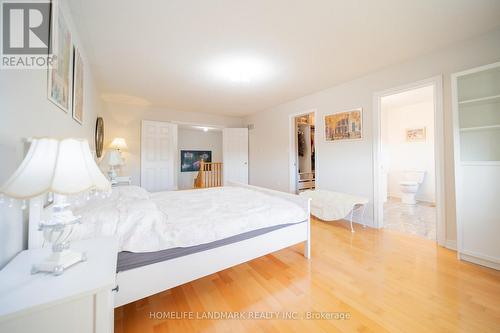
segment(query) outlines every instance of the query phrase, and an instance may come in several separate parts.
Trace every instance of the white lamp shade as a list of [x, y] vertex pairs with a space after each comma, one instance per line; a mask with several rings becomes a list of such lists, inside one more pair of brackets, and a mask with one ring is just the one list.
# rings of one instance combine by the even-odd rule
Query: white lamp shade
[[114, 138], [109, 147], [110, 148], [119, 150], [123, 150], [128, 149], [128, 147], [124, 138]]
[[31, 198], [49, 192], [65, 195], [70, 195], [93, 189], [101, 191], [109, 191], [111, 185], [96, 164], [92, 156], [87, 140], [77, 139], [66, 139], [59, 141], [55, 139], [44, 138], [33, 140], [25, 159], [14, 173], [0, 189], [0, 192], [10, 197], [21, 199]]
[[113, 166], [120, 166], [124, 164], [119, 151], [115, 150], [110, 150], [108, 153], [108, 165]]

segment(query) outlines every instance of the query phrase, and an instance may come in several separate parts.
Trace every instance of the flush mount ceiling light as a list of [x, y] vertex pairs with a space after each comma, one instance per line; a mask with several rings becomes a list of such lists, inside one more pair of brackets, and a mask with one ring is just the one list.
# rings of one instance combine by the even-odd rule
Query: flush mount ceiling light
[[234, 56], [230, 57], [224, 57], [210, 63], [208, 67], [210, 75], [215, 79], [234, 83], [248, 83], [264, 81], [269, 78], [272, 74], [271, 66], [265, 61], [255, 57]]
[[208, 132], [210, 130], [215, 130], [215, 128], [203, 126], [193, 126], [194, 129], [203, 130], [201, 131]]

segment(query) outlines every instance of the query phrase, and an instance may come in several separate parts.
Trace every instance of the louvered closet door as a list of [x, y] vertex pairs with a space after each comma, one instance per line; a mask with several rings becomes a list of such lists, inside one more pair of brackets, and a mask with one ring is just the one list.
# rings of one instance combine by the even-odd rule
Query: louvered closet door
[[147, 190], [153, 192], [177, 189], [176, 175], [177, 129], [177, 125], [168, 122], [142, 121], [141, 142], [141, 186]]

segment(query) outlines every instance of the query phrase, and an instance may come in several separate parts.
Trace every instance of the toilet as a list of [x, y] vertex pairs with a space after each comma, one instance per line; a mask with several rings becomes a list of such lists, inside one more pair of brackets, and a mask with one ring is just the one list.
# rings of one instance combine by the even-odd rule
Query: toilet
[[402, 195], [401, 201], [405, 204], [414, 205], [416, 204], [416, 194], [418, 190], [424, 179], [425, 171], [404, 171], [403, 174], [403, 180], [399, 182], [400, 188]]

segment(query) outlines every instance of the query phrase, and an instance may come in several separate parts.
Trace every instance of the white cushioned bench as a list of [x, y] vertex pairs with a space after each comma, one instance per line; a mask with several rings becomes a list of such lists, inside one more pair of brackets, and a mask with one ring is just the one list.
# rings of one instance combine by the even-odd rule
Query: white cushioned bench
[[362, 209], [362, 219], [363, 217], [365, 208], [369, 200], [368, 198], [337, 192], [326, 190], [308, 190], [300, 193], [299, 195], [311, 198], [311, 214], [322, 220], [329, 221], [344, 219], [350, 215], [350, 221], [351, 231], [354, 232], [353, 223], [353, 215], [355, 210]]

